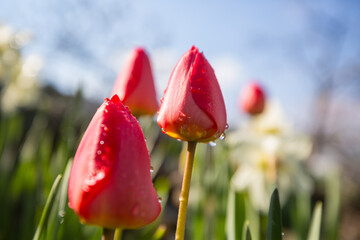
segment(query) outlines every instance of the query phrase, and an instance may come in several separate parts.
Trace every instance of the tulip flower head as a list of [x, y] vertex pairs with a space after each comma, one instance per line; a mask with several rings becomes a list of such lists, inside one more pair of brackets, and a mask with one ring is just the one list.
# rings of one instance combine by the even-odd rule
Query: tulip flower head
[[157, 121], [159, 125], [165, 133], [174, 138], [189, 141], [208, 142], [219, 138], [224, 132], [227, 127], [226, 118], [226, 111], [224, 102], [220, 87], [216, 78], [214, 71], [204, 56], [197, 48], [194, 46], [183, 55], [175, 67], [172, 73], [167, 87], [164, 94], [158, 115]]
[[156, 219], [160, 213], [161, 207], [155, 190], [152, 183], [150, 172], [150, 159], [141, 128], [136, 119], [121, 102], [118, 96], [114, 95], [111, 99], [106, 99], [104, 103], [96, 112], [87, 129], [81, 141], [76, 153], [71, 171], [68, 188], [69, 205], [83, 222], [110, 228], [138, 228], [150, 223]]
[[158, 109], [159, 105], [157, 100], [153, 76], [149, 59], [144, 49], [142, 48], [135, 48], [128, 59], [118, 77], [113, 88], [112, 94], [117, 94], [122, 102], [129, 107], [133, 115], [137, 116], [140, 115], [153, 115]]
[[258, 83], [252, 82], [251, 82], [244, 88], [240, 96], [238, 103], [239, 107], [246, 113], [250, 114], [251, 115], [255, 115], [259, 114], [263, 112], [265, 107], [265, 102], [266, 98], [264, 90]]

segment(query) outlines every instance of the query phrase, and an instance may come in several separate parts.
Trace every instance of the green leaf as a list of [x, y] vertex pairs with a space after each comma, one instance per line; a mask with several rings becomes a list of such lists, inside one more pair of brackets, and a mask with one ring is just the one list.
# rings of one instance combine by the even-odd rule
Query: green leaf
[[279, 194], [277, 189], [275, 189], [271, 197], [271, 199], [268, 216], [268, 220], [266, 238], [268, 240], [281, 240], [282, 238], [282, 225], [281, 210], [279, 198]]
[[66, 214], [67, 199], [67, 195], [68, 183], [71, 169], [73, 160], [71, 159], [70, 159], [67, 164], [64, 173], [61, 183], [59, 200], [56, 217], [55, 221], [56, 221], [54, 225], [55, 225], [54, 230], [52, 234], [52, 238], [53, 240], [58, 239], [58, 236], [57, 236], [60, 225], [64, 220], [65, 212]]
[[321, 223], [322, 211], [322, 202], [317, 202], [315, 208], [311, 222], [308, 238], [306, 239], [311, 240], [319, 240], [320, 238]]
[[325, 179], [325, 200], [326, 204], [324, 206], [324, 212], [326, 212], [323, 218], [326, 236], [324, 237], [328, 240], [334, 240], [339, 239], [339, 225], [341, 201], [341, 186], [340, 173], [338, 168], [329, 171]]
[[249, 222], [247, 221], [245, 221], [243, 231], [243, 235], [242, 239], [245, 240], [252, 240], [252, 239], [249, 226]]
[[38, 240], [43, 238], [46, 234], [47, 223], [51, 208], [52, 208], [56, 195], [60, 185], [60, 181], [62, 177], [59, 173], [53, 184], [48, 197], [39, 223], [34, 236], [33, 239], [34, 240]]
[[243, 235], [242, 236], [243, 227], [245, 220], [246, 215], [245, 204], [245, 193], [241, 193], [235, 192], [235, 190], [234, 189], [230, 187], [228, 201], [227, 217], [226, 222], [226, 228], [227, 238], [228, 240], [232, 240], [241, 239]]

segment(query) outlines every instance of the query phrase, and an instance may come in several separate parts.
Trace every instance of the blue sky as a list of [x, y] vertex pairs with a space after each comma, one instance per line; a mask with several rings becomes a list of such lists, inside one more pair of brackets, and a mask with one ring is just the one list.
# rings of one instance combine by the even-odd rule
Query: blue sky
[[235, 105], [240, 89], [246, 82], [255, 79], [263, 83], [270, 97], [279, 100], [289, 117], [306, 121], [306, 114], [313, 100], [314, 72], [319, 60], [327, 58], [337, 66], [360, 53], [360, 3], [353, 1], [252, 1], [228, 1], [222, 4], [217, 1], [117, 1], [113, 0], [91, 1], [74, 1], [70, 0], [56, 1], [46, 0], [28, 1], [13, 0], [3, 2], [0, 11], [0, 22], [10, 25], [16, 30], [25, 30], [32, 33], [34, 39], [23, 49], [26, 55], [35, 54], [41, 56], [44, 62], [41, 78], [43, 82], [53, 84], [63, 92], [72, 93], [80, 86], [84, 88], [86, 97], [100, 100], [107, 96], [128, 52], [135, 46], [145, 46], [152, 61], [159, 100], [166, 85], [172, 69], [181, 55], [193, 45], [197, 46], [203, 52], [215, 70], [224, 95], [230, 123], [236, 123], [241, 115]]

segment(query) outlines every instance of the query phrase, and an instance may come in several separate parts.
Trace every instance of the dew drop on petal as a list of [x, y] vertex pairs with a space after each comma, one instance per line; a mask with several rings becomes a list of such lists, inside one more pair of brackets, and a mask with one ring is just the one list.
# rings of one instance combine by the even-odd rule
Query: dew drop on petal
[[210, 141], [209, 144], [211, 147], [215, 147], [216, 145], [217, 144], [213, 141]]
[[100, 150], [98, 150], [97, 153], [99, 155], [103, 152]]
[[139, 214], [140, 210], [139, 205], [138, 204], [134, 204], [136, 205], [132, 208], [131, 212], [133, 216], [137, 216]]
[[152, 165], [150, 168], [150, 173], [153, 173], [154, 171], [154, 167]]
[[164, 128], [161, 129], [162, 133], [166, 134], [166, 130], [165, 132]]
[[222, 133], [220, 137], [219, 138], [220, 140], [224, 140], [226, 136], [225, 133]]
[[89, 192], [90, 191], [90, 187], [88, 185], [84, 185], [83, 184], [82, 189], [84, 192]]
[[103, 145], [104, 143], [103, 139], [102, 141], [101, 139], [100, 144]]
[[225, 129], [229, 129], [229, 124], [226, 124], [225, 127]]
[[161, 203], [162, 201], [162, 199], [159, 195], [158, 200], [158, 202]]

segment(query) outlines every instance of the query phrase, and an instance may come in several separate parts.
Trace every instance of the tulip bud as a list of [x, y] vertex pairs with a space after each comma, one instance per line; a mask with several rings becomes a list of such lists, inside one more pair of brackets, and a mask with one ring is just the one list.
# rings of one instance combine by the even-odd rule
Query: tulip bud
[[83, 222], [110, 228], [139, 228], [154, 221], [160, 213], [161, 207], [155, 190], [152, 183], [150, 172], [150, 159], [142, 130], [136, 119], [121, 102], [118, 96], [114, 95], [111, 99], [106, 99], [104, 104], [98, 109], [90, 123], [81, 141], [76, 153], [70, 175], [68, 189], [69, 205]]
[[158, 109], [159, 105], [157, 101], [156, 94], [152, 72], [150, 62], [148, 57], [144, 49], [140, 48], [135, 48], [128, 59], [118, 77], [116, 81], [113, 89], [112, 94], [117, 94], [122, 102], [129, 107], [133, 115], [137, 116], [140, 115], [153, 115]]
[[159, 125], [165, 133], [174, 138], [189, 141], [207, 142], [219, 138], [224, 132], [227, 127], [226, 118], [226, 111], [224, 102], [220, 87], [216, 78], [214, 71], [202, 53], [194, 46], [183, 55], [175, 67], [172, 73], [159, 110], [157, 121]]
[[239, 107], [246, 113], [250, 114], [251, 115], [256, 115], [262, 113], [265, 107], [265, 93], [263, 89], [258, 83], [252, 82], [247, 85], [243, 90], [240, 96], [238, 103]]

